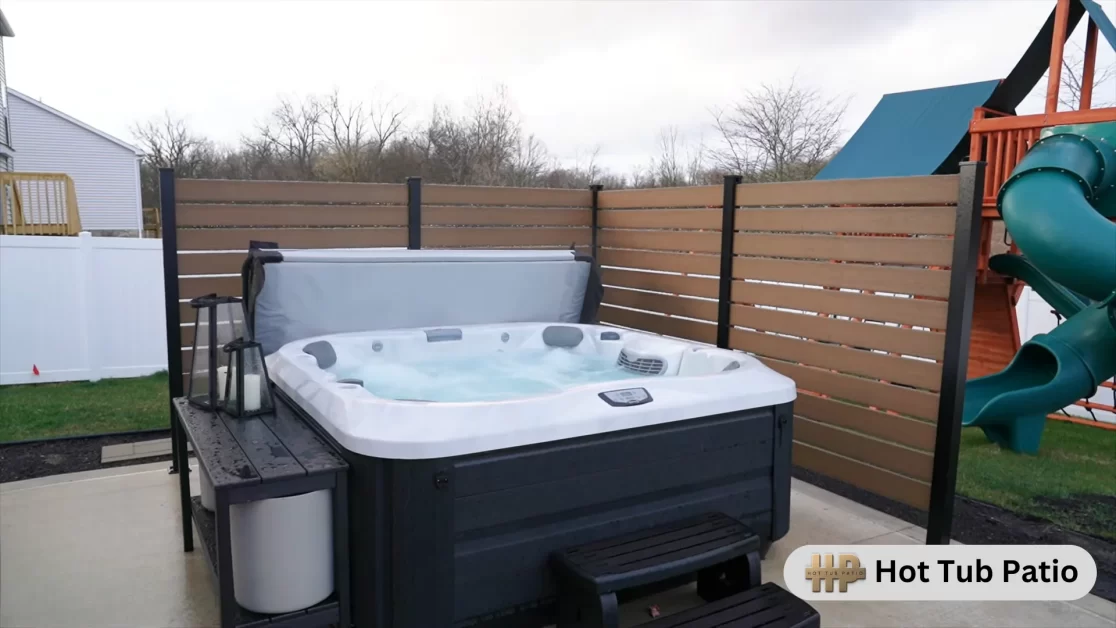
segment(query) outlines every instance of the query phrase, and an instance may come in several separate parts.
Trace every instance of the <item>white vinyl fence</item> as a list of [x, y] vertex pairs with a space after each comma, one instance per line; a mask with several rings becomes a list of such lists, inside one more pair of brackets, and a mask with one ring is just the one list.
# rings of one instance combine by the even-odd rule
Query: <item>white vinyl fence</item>
[[167, 368], [161, 241], [156, 239], [93, 237], [85, 231], [77, 237], [39, 236], [0, 236], [0, 385], [142, 376]]

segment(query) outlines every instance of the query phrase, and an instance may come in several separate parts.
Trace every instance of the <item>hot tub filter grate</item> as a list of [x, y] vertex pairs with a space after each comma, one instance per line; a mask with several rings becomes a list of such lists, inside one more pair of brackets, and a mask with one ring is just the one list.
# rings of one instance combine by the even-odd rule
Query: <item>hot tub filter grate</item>
[[654, 357], [632, 357], [623, 349], [619, 355], [617, 361], [617, 365], [621, 368], [627, 371], [643, 375], [660, 375], [664, 373], [666, 368], [666, 362], [662, 358]]

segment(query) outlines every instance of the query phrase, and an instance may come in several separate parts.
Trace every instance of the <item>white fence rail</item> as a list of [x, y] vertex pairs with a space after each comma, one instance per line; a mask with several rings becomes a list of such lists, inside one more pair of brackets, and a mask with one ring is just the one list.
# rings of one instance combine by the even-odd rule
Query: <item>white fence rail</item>
[[0, 385], [83, 380], [147, 375], [167, 368], [161, 241], [155, 240], [97, 237], [85, 232], [76, 237], [24, 236], [0, 235]]

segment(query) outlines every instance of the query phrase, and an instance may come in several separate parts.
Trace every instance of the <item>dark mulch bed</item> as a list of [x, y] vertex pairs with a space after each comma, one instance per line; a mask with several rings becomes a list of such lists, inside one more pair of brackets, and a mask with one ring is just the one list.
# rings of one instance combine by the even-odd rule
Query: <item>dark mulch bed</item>
[[171, 460], [169, 455], [101, 464], [101, 451], [104, 446], [123, 443], [148, 441], [169, 437], [169, 429], [146, 433], [97, 436], [42, 441], [31, 443], [14, 443], [0, 444], [0, 483], [28, 479], [57, 474], [125, 466]]
[[[952, 537], [964, 544], [1001, 544], [1077, 545], [1089, 552], [1097, 563], [1098, 577], [1091, 594], [1116, 602], [1116, 541], [1068, 530], [1043, 519], [1016, 514], [994, 505], [958, 496], [955, 502]], [[923, 527], [927, 526], [927, 514], [910, 506], [876, 495], [842, 482], [796, 467], [793, 473], [794, 477], [895, 517]], [[1106, 513], [1110, 504], [1116, 510], [1116, 498], [1109, 496], [1076, 496], [1064, 499], [1047, 498], [1047, 502], [1090, 513], [1092, 517], [1096, 516], [1098, 499], [1107, 507], [1101, 511]], [[1091, 508], [1082, 504], [1090, 503]]]

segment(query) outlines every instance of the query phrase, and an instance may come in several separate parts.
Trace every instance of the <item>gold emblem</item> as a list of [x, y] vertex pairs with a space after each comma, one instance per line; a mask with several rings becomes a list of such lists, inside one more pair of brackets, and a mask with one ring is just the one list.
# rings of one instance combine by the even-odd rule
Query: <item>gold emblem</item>
[[866, 578], [866, 569], [860, 566], [859, 558], [853, 554], [839, 554], [836, 560], [833, 554], [826, 554], [824, 567], [821, 554], [812, 554], [811, 565], [805, 569], [805, 577], [812, 582], [812, 592], [820, 592], [822, 583], [824, 582], [826, 592], [834, 592], [834, 583], [839, 583], [838, 592], [847, 592], [848, 584]]

